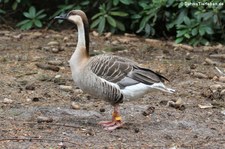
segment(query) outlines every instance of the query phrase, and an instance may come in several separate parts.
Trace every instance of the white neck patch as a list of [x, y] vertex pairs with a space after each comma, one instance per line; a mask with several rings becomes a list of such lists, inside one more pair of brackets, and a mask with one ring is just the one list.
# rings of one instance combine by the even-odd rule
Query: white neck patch
[[78, 40], [77, 47], [86, 47], [85, 42], [86, 44], [85, 37], [85, 31], [83, 21], [81, 17], [82, 16], [76, 15], [71, 15], [73, 16], [69, 16], [68, 19], [69, 20], [76, 24], [77, 25], [78, 33]]

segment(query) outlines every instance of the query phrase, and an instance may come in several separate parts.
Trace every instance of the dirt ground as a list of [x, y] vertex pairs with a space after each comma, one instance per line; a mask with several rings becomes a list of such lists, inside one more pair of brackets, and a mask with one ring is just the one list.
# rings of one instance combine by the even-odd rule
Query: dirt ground
[[176, 93], [172, 94], [157, 92], [152, 92], [139, 99], [131, 101], [127, 101], [121, 104], [121, 113], [125, 123], [123, 127], [112, 132], [108, 132], [98, 125], [99, 121], [111, 119], [112, 108], [109, 104], [84, 93], [73, 83], [69, 66], [68, 61], [76, 46], [76, 35], [75, 30], [67, 30], [60, 32], [49, 30], [23, 32], [19, 31], [10, 31], [0, 30], [0, 37], [0, 149], [25, 149], [88, 148], [105, 149], [136, 148], [147, 149], [152, 148], [161, 149], [168, 148], [175, 149], [179, 148], [214, 149], [220, 149], [225, 148], [225, 77], [216, 70], [215, 66], [223, 71], [225, 67], [225, 46], [220, 44], [216, 44], [212, 46], [192, 47], [174, 44], [172, 41], [165, 41], [146, 39], [127, 34], [122, 36], [112, 36], [109, 34], [99, 36], [95, 33], [91, 33], [91, 40], [90, 47], [92, 55], [104, 53], [109, 53], [129, 58], [137, 62], [141, 65], [149, 68], [160, 73], [165, 76], [171, 81], [165, 84], [172, 88], [176, 89]]

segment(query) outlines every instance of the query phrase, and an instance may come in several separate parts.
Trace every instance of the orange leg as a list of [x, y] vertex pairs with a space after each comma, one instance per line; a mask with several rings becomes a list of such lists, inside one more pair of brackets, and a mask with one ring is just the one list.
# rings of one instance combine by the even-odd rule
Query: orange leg
[[110, 121], [102, 121], [98, 123], [103, 126], [105, 130], [107, 130], [111, 131], [122, 126], [123, 125], [121, 115], [120, 117], [119, 109], [119, 105], [115, 105], [114, 108], [114, 112], [112, 114], [112, 120]]

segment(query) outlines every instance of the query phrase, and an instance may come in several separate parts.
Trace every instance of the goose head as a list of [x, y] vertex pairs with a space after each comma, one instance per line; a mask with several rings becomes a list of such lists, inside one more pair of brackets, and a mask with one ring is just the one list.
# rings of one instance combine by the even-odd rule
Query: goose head
[[67, 20], [72, 23], [77, 25], [78, 29], [78, 44], [80, 40], [81, 43], [85, 43], [86, 51], [89, 55], [89, 25], [87, 17], [85, 13], [81, 10], [71, 10], [71, 11], [65, 14], [61, 14], [61, 15], [55, 17], [54, 19]]
[[55, 17], [55, 19], [66, 20], [67, 20], [78, 25], [82, 22], [86, 25], [88, 25], [88, 20], [86, 15], [83, 11], [79, 10], [73, 10], [65, 14], [61, 14], [61, 15]]

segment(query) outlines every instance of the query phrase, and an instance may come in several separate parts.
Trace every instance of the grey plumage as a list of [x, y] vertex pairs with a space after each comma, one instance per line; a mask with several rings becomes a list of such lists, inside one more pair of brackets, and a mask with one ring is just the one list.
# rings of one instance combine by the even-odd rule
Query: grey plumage
[[69, 60], [73, 79], [76, 85], [85, 92], [105, 100], [109, 102], [113, 105], [114, 109], [111, 121], [104, 121], [99, 123], [108, 130], [113, 130], [122, 126], [123, 124], [122, 119], [119, 112], [119, 103], [123, 102], [124, 99], [137, 99], [152, 89], [158, 89], [166, 92], [173, 93], [175, 90], [166, 87], [163, 83], [167, 79], [159, 74], [154, 72], [149, 69], [140, 67], [134, 62], [128, 59], [117, 56], [109, 55], [101, 55], [93, 57], [90, 57], [89, 52], [89, 29], [88, 20], [84, 12], [80, 10], [73, 10], [68, 13], [69, 14], [57, 16], [56, 19], [68, 20], [72, 22], [77, 25], [78, 31], [78, 41], [77, 46], [75, 51], [71, 57], [70, 62]]
[[122, 102], [123, 96], [119, 89], [115, 86], [111, 84], [110, 84], [106, 81], [104, 81], [94, 73], [91, 71], [90, 71], [91, 69], [88, 64], [87, 67], [76, 73], [76, 76], [73, 76], [75, 83], [78, 87], [87, 93], [88, 93], [96, 97], [103, 99], [108, 102], [109, 102], [113, 105], [117, 103], [118, 103]]
[[83, 68], [81, 73], [75, 81], [80, 88], [88, 93], [104, 99], [112, 104], [115, 104], [123, 101], [123, 95], [121, 90], [128, 86], [131, 86], [140, 83], [151, 85], [154, 83], [162, 82], [167, 79], [160, 75], [154, 72], [149, 69], [141, 68], [134, 62], [130, 60], [116, 56], [108, 55], [101, 55], [90, 58], [88, 62]]
[[[164, 82], [164, 80], [169, 80], [164, 77], [156, 73], [149, 69], [139, 67], [136, 63], [128, 59], [119, 57], [120, 56], [106, 55], [99, 55], [101, 56], [94, 57], [89, 61], [90, 70], [97, 75], [97, 76], [107, 80], [108, 81], [115, 83], [120, 84], [124, 87], [131, 85], [133, 85], [141, 82], [142, 83], [150, 85], [154, 83], [157, 83], [161, 81]], [[128, 80], [130, 81], [125, 81]]]

